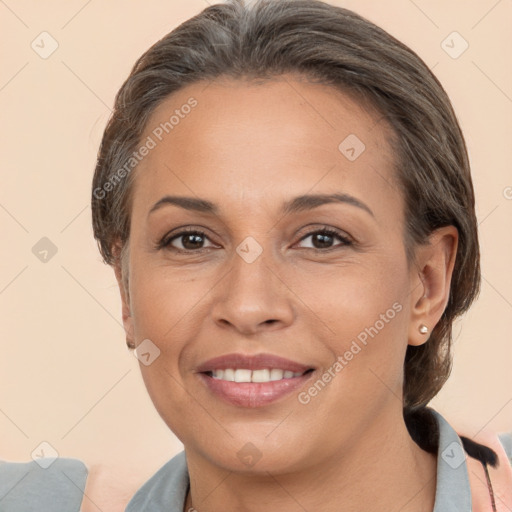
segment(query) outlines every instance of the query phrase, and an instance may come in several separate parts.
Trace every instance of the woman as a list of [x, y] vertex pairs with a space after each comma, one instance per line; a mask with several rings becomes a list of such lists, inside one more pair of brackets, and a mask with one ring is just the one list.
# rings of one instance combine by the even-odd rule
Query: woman
[[479, 254], [473, 191], [465, 143], [451, 104], [439, 82], [416, 54], [381, 29], [352, 12], [313, 0], [269, 0], [246, 6], [239, 0], [209, 7], [159, 41], [139, 59], [117, 95], [114, 113], [105, 131], [94, 176], [92, 199], [94, 233], [105, 261], [113, 266], [120, 288], [127, 343], [136, 350], [145, 384], [159, 414], [186, 447], [136, 493], [126, 511], [333, 510], [469, 511], [511, 508], [512, 475], [505, 450], [511, 438], [490, 439], [487, 446], [457, 435], [441, 415], [426, 406], [449, 377], [451, 329], [454, 319], [467, 310], [480, 289]]

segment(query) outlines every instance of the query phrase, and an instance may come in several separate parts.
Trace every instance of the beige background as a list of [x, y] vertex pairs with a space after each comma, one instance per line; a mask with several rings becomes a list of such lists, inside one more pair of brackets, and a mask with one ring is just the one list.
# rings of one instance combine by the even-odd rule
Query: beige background
[[[140, 376], [137, 360], [126, 349], [120, 319], [120, 303], [113, 272], [101, 262], [90, 227], [90, 184], [98, 146], [116, 92], [138, 56], [160, 37], [208, 5], [205, 0], [101, 1], [37, 1], [9, 0], [0, 2], [1, 67], [0, 71], [1, 153], [0, 221], [2, 235], [0, 266], [0, 459], [26, 461], [43, 440], [51, 444], [61, 456], [80, 458], [90, 465], [100, 462], [124, 475], [133, 474], [133, 485], [138, 485], [182, 447], [154, 411]], [[456, 425], [469, 421], [473, 434], [486, 425], [499, 430], [512, 429], [512, 273], [510, 269], [512, 246], [512, 70], [510, 65], [512, 1], [341, 0], [331, 2], [358, 11], [412, 47], [434, 70], [453, 100], [469, 145], [478, 204], [484, 276], [480, 300], [456, 326], [455, 361], [452, 378], [432, 404]], [[457, 59], [450, 58], [440, 43], [455, 30], [469, 43], [469, 48]], [[60, 46], [45, 60], [30, 47], [33, 40], [42, 47], [40, 32], [48, 31]], [[44, 264], [31, 251], [42, 237], [48, 237], [59, 251]]]

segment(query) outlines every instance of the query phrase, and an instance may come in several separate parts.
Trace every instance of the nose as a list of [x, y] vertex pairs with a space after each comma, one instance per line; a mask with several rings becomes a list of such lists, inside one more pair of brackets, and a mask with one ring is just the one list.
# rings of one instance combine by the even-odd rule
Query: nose
[[277, 265], [273, 264], [265, 255], [267, 251], [263, 251], [255, 260], [249, 263], [237, 254], [234, 255], [231, 268], [215, 289], [214, 303], [212, 307], [213, 320], [220, 327], [233, 329], [242, 334], [249, 335], [268, 330], [280, 329], [293, 323], [295, 312], [293, 301], [293, 292], [289, 289], [290, 284], [285, 282], [277, 273]]

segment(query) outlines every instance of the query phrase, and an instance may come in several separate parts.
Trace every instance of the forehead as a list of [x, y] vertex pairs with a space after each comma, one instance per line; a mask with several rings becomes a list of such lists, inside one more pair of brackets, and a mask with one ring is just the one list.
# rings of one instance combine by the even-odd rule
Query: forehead
[[321, 186], [345, 188], [345, 192], [354, 192], [363, 185], [366, 189], [388, 188], [387, 194], [397, 193], [393, 169], [394, 163], [388, 140], [391, 130], [378, 113], [354, 98], [331, 87], [312, 83], [294, 76], [286, 76], [263, 82], [227, 79], [192, 84], [171, 95], [158, 106], [150, 117], [141, 141], [152, 140], [154, 146], [139, 164], [136, 173], [134, 196], [145, 196], [145, 200], [157, 199], [164, 194], [162, 186], [171, 187], [164, 193], [179, 192], [206, 197], [220, 194], [264, 199], [274, 195], [277, 190], [295, 189], [298, 193], [305, 193], [321, 181]]

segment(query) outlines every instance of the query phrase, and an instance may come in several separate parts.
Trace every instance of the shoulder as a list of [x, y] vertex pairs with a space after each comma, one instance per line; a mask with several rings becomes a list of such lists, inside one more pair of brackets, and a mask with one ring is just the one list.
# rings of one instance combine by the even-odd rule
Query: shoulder
[[457, 508], [453, 502], [453, 510], [465, 510], [484, 511], [488, 510], [489, 500], [493, 498], [502, 505], [512, 510], [512, 467], [510, 463], [511, 459], [512, 437], [509, 433], [499, 433], [487, 427], [476, 426], [470, 422], [460, 422], [452, 427], [439, 413], [435, 413], [440, 427], [440, 433], [438, 459], [438, 489], [441, 500], [442, 495], [447, 502], [454, 495], [458, 504], [464, 498], [466, 508]]
[[87, 465], [79, 459], [61, 457], [54, 459], [47, 457], [28, 462], [14, 462], [0, 461], [0, 510], [7, 510], [11, 512], [28, 512], [46, 510], [57, 512], [79, 511], [84, 512], [96, 512], [100, 509], [111, 512], [124, 512], [127, 504], [142, 482], [140, 476], [134, 473], [132, 468], [98, 464]]
[[27, 512], [45, 510], [51, 510], [55, 512], [67, 512], [80, 509], [88, 473], [88, 469], [81, 460], [69, 458], [40, 458], [36, 461], [26, 462], [12, 462], [0, 461], [0, 494], [2, 501], [2, 510], [8, 510], [12, 512]]

